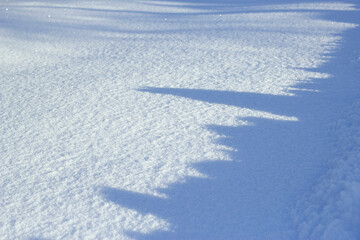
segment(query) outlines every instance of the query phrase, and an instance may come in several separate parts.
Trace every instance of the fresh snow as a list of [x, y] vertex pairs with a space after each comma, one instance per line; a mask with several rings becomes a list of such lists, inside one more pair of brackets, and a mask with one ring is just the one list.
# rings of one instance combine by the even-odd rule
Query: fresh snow
[[357, 0], [289, 0], [202, 0], [91, 0], [38, 0], [1, 0], [0, 5], [0, 196], [0, 239], [250, 239], [322, 239], [353, 240], [360, 239], [360, 36], [360, 5]]

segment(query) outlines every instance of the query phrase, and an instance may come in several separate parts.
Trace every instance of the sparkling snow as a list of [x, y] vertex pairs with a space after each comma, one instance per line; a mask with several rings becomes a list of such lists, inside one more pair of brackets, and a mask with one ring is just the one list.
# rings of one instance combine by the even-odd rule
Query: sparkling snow
[[54, 1], [2, 0], [0, 4], [0, 194], [0, 239], [277, 239], [360, 239], [360, 209], [360, 70], [359, 3], [355, 0], [326, 1], [292, 0], [238, 0], [156, 0]]

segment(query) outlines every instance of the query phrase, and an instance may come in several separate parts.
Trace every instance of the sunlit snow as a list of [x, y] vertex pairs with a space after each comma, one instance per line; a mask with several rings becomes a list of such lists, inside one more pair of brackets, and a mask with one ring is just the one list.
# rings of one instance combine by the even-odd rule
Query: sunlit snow
[[0, 2], [0, 194], [0, 239], [164, 239], [193, 240], [308, 239], [360, 239], [360, 83], [360, 22], [359, 3], [355, 0], [290, 0], [202, 0], [108, 0], [104, 1], [4, 0]]

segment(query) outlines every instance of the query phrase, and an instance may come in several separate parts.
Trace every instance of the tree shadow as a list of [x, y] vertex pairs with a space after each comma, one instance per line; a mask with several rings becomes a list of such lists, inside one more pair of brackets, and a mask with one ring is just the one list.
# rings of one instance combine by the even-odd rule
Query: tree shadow
[[[171, 25], [171, 20], [177, 23], [188, 22], [187, 16], [202, 16], [206, 15], [211, 16], [257, 13], [277, 13], [284, 12], [305, 13], [314, 12], [318, 13], [323, 12], [325, 14], [332, 10], [316, 10], [296, 8], [294, 9], [257, 9], [256, 6], [269, 6], [279, 4], [283, 4], [283, 0], [271, 1], [260, 1], [214, 0], [199, 1], [197, 0], [166, 0], [152, 1], [144, 0], [143, 3], [148, 5], [178, 8], [189, 8], [197, 10], [193, 12], [170, 11], [158, 12], [150, 10], [130, 10], [110, 9], [102, 7], [85, 7], [73, 6], [71, 1], [65, 1], [62, 6], [53, 5], [46, 3], [39, 5], [27, 4], [23, 4], [19, 6], [10, 2], [4, 3], [2, 7], [7, 9], [4, 15], [0, 15], [0, 28], [5, 30], [12, 31], [13, 36], [24, 38], [24, 34], [18, 33], [26, 33], [26, 40], [36, 39], [37, 35], [49, 34], [50, 33], [55, 35], [60, 31], [62, 38], [65, 32], [70, 35], [74, 31], [89, 31], [95, 35], [100, 32], [111, 33], [118, 33], [139, 35], [146, 34], [170, 34], [199, 33], [204, 32], [202, 28], [181, 29], [177, 28], [162, 28], [164, 18], [168, 19], [167, 24]], [[255, 30], [250, 26], [244, 26], [234, 27], [231, 25], [227, 27], [208, 29], [208, 31], [227, 32], [242, 31], [245, 29], [248, 31], [259, 31], [255, 26]], [[63, 16], [59, 16], [59, 12], [65, 13], [68, 11], [76, 11], [71, 21], [65, 20]], [[139, 22], [139, 25], [145, 26], [144, 30], [136, 27], [126, 27], [122, 24], [115, 24], [125, 22], [132, 23]], [[18, 13], [28, 11], [32, 12], [41, 11], [37, 17], [33, 17], [27, 13], [25, 17]], [[146, 27], [149, 22], [149, 15], [152, 20], [157, 19], [158, 27]], [[113, 24], [107, 24], [98, 21], [100, 15], [104, 19], [112, 21]], [[84, 14], [89, 20], [85, 22], [78, 19], [76, 17]], [[302, 3], [313, 2], [309, 0], [301, 0]], [[217, 20], [208, 18], [208, 21], [214, 21], [215, 26]], [[254, 7], [250, 9], [243, 9], [248, 5]], [[293, 0], [288, 3], [298, 3], [298, 0]], [[171, 2], [183, 4], [177, 5], [169, 4]], [[49, 13], [47, 18], [44, 14], [45, 11]], [[55, 12], [55, 16], [51, 16], [50, 12]], [[319, 0], [316, 2], [326, 2], [326, 0]], [[60, 2], [55, 0], [53, 3]]]
[[[206, 128], [221, 136], [217, 143], [231, 149], [227, 151], [233, 161], [205, 160], [192, 166], [209, 177], [206, 178], [188, 177], [184, 183], [175, 183], [164, 189], [159, 189], [167, 198], [158, 197], [107, 187], [102, 188], [104, 198], [118, 205], [133, 209], [143, 214], [152, 214], [168, 221], [173, 227], [168, 231], [158, 231], [147, 234], [128, 231], [128, 235], [137, 239], [291, 239], [296, 239], [296, 233], [288, 230], [296, 228], [293, 224], [290, 213], [297, 200], [308, 193], [319, 177], [327, 171], [328, 161], [333, 155], [331, 140], [328, 131], [329, 124], [340, 117], [343, 108], [349, 106], [352, 101], [359, 97], [359, 83], [346, 72], [352, 72], [357, 69], [347, 63], [349, 53], [359, 39], [358, 28], [345, 32], [341, 51], [331, 53], [331, 61], [315, 70], [329, 74], [333, 77], [325, 79], [312, 79], [312, 84], [304, 83], [293, 86], [299, 89], [305, 89], [309, 91], [293, 90], [294, 97], [244, 92], [197, 89], [164, 88], [146, 87], [138, 90], [146, 93], [168, 95], [215, 104], [220, 104], [261, 111], [287, 116], [297, 117], [298, 121], [285, 121], [261, 118], [244, 118], [252, 125], [244, 126], [230, 126], [210, 125]], [[348, 19], [344, 16], [336, 15], [331, 17], [358, 24], [353, 18]]]
[[209, 178], [187, 178], [185, 183], [177, 183], [158, 191], [169, 197], [165, 199], [112, 188], [104, 188], [103, 193], [105, 198], [124, 207], [135, 209], [141, 213], [146, 214], [150, 213], [168, 221], [176, 227], [167, 232], [157, 232], [146, 235], [135, 233], [128, 233], [137, 239], [261, 239], [266, 236], [270, 239], [282, 239], [288, 228], [284, 222], [290, 222], [288, 212], [299, 193], [303, 193], [308, 187], [309, 179], [313, 179], [325, 170], [323, 161], [313, 162], [318, 158], [325, 155], [323, 143], [313, 144], [318, 140], [317, 133], [321, 131], [318, 124], [314, 124], [317, 119], [316, 115], [307, 114], [305, 110], [299, 114], [299, 106], [306, 102], [306, 96], [313, 95], [313, 100], [317, 94], [309, 92], [296, 97], [288, 96], [279, 96], [253, 93], [192, 89], [146, 88], [139, 91], [185, 97], [194, 100], [239, 107], [244, 107], [263, 111], [267, 110], [277, 114], [292, 113], [299, 117], [301, 121], [283, 121], [259, 118], [245, 118], [253, 125], [232, 127], [215, 125], [207, 126], [208, 130], [213, 131], [222, 136], [217, 143], [235, 150], [227, 152], [231, 157], [232, 161], [212, 161], [206, 160], [193, 166], [200, 172], [206, 174]]

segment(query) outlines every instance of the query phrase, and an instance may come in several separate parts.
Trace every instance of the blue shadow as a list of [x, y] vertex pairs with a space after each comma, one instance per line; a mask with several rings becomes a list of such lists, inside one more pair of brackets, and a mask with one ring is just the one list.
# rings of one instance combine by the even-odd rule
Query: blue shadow
[[[297, 227], [293, 225], [290, 213], [299, 198], [309, 193], [319, 177], [327, 171], [329, 161], [334, 154], [328, 129], [332, 122], [341, 117], [341, 112], [359, 97], [360, 89], [359, 79], [353, 78], [356, 67], [347, 63], [354, 48], [360, 41], [359, 29], [355, 27], [342, 35], [341, 49], [329, 54], [330, 61], [317, 69], [305, 69], [329, 74], [333, 77], [325, 79], [314, 79], [308, 83], [299, 84], [294, 87], [311, 91], [292, 91], [296, 96], [283, 96], [254, 93], [197, 89], [164, 88], [148, 87], [138, 90], [147, 93], [167, 95], [215, 104], [220, 104], [296, 117], [299, 121], [283, 121], [260, 118], [245, 118], [253, 124], [246, 126], [230, 126], [210, 125], [206, 128], [221, 136], [217, 143], [229, 147], [228, 153], [233, 161], [213, 160], [205, 160], [193, 166], [200, 172], [206, 174], [208, 178], [188, 177], [184, 183], [176, 183], [158, 192], [165, 194], [167, 198], [156, 197], [104, 186], [102, 193], [105, 199], [121, 206], [133, 209], [143, 214], [152, 214], [168, 221], [172, 225], [170, 231], [158, 231], [147, 234], [128, 231], [128, 235], [137, 239], [190, 239], [198, 240], [239, 239], [296, 239], [296, 232], [290, 231]], [[360, 24], [358, 13], [336, 13], [330, 10], [325, 17], [333, 20]]]

